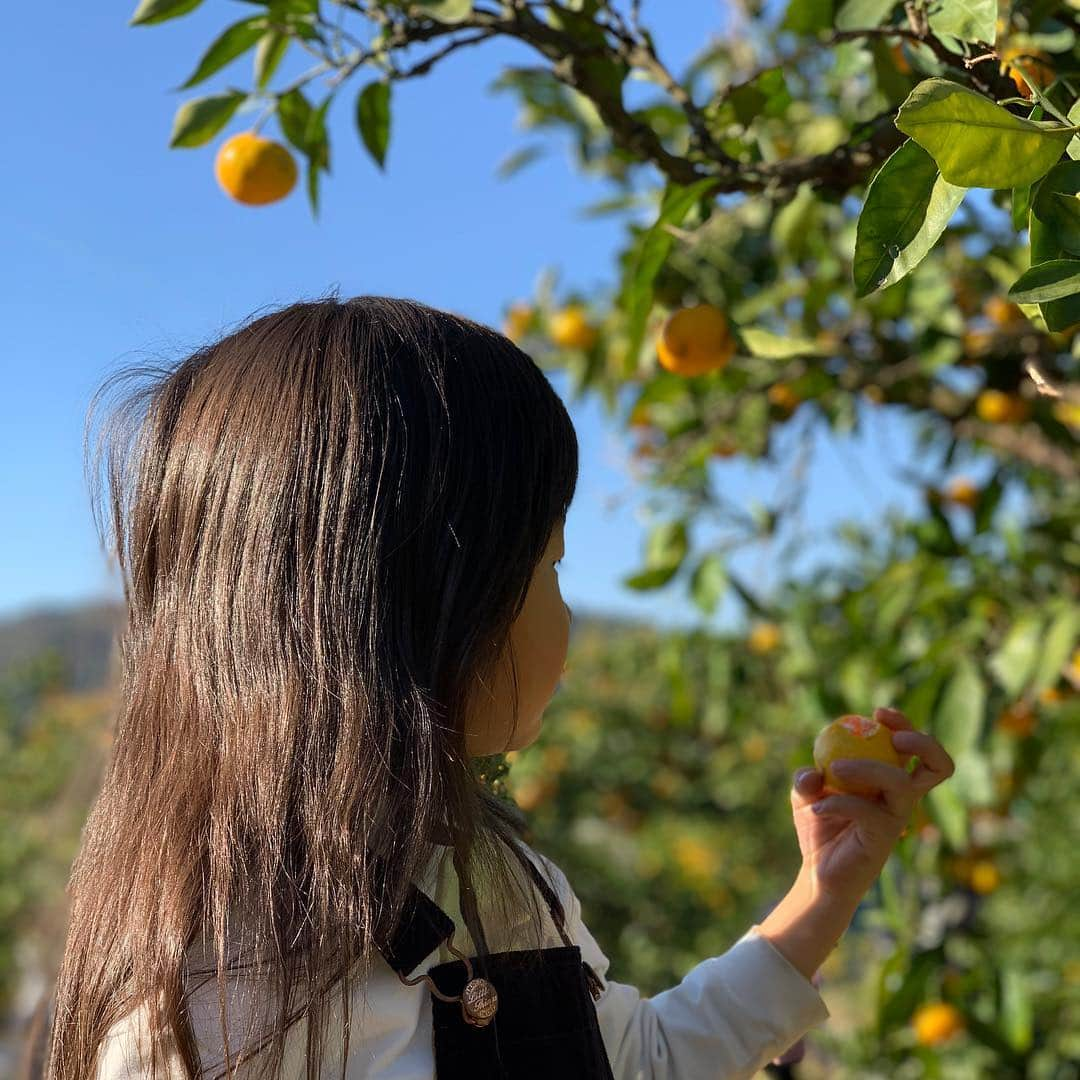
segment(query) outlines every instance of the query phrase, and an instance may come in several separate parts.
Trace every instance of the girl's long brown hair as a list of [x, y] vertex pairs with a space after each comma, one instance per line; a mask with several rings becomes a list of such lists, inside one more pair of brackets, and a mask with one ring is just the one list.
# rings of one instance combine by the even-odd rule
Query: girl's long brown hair
[[[113, 411], [87, 468], [96, 526], [121, 570], [129, 619], [120, 639], [121, 695], [105, 781], [86, 822], [69, 884], [71, 919], [59, 975], [46, 1073], [50, 1080], [93, 1079], [103, 1038], [116, 1021], [145, 1006], [150, 1024], [150, 1076], [158, 1077], [168, 1053], [194, 1078], [203, 1067], [184, 997], [194, 985], [189, 949], [204, 932], [209, 964], [201, 973], [218, 981], [223, 1048], [229, 1075], [239, 1060], [256, 1061], [259, 1076], [278, 1076], [289, 1026], [306, 1014], [308, 1075], [321, 1076], [329, 989], [362, 993], [378, 944], [396, 927], [409, 884], [429, 867], [438, 840], [450, 845], [461, 882], [463, 912], [478, 953], [488, 950], [476, 897], [490, 897], [503, 911], [531, 902], [535, 928], [542, 922], [535, 892], [523, 886], [522, 818], [479, 784], [465, 750], [464, 731], [474, 692], [511, 655], [508, 634], [554, 527], [566, 514], [577, 482], [577, 440], [567, 411], [534, 360], [493, 329], [413, 300], [365, 296], [301, 302], [261, 315], [174, 365], [127, 367], [107, 378], [90, 403], [86, 446], [98, 402], [117, 381], [148, 376]], [[253, 1031], [243, 1047], [228, 1046], [224, 981], [240, 970], [257, 977], [277, 1012], [270, 1032]], [[106, 461], [108, 534], [99, 507], [101, 462]], [[347, 1023], [341, 1053], [342, 1076], [350, 1043]]]

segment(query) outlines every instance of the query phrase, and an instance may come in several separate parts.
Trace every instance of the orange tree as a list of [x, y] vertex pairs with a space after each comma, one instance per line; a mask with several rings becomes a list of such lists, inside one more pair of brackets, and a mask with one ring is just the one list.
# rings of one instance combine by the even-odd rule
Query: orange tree
[[[534, 297], [508, 302], [506, 329], [549, 368], [567, 371], [575, 398], [595, 394], [632, 439], [641, 482], [655, 493], [656, 514], [629, 589], [685, 588], [706, 615], [733, 591], [753, 624], [743, 642], [689, 634], [633, 645], [581, 666], [585, 683], [556, 706], [548, 735], [515, 765], [512, 789], [534, 808], [538, 836], [569, 865], [626, 971], [653, 988], [720, 940], [706, 915], [665, 923], [677, 946], [656, 948], [663, 910], [723, 913], [745, 883], [784, 870], [746, 834], [788, 810], [775, 795], [825, 720], [893, 700], [943, 741], [958, 764], [889, 868], [863, 923], [888, 945], [873, 969], [875, 1012], [839, 1050], [852, 1067], [888, 1069], [906, 1055], [958, 1056], [997, 1075], [1056, 1075], [1080, 1054], [1076, 956], [1077, 819], [1080, 515], [1077, 370], [1080, 316], [1080, 16], [1069, 2], [790, 0], [777, 16], [754, 0], [741, 5], [744, 21], [676, 73], [665, 62], [637, 1], [265, 0], [211, 41], [183, 86], [200, 88], [245, 54], [254, 62], [251, 78], [184, 102], [173, 119], [172, 146], [203, 147], [248, 109], [256, 136], [271, 119], [303, 163], [312, 210], [331, 160], [327, 114], [345, 91], [360, 140], [379, 168], [388, 161], [395, 83], [427, 74], [448, 55], [508, 37], [532, 49], [535, 63], [504, 68], [494, 85], [519, 99], [526, 128], [541, 136], [504, 163], [508, 175], [544, 152], [546, 131], [569, 132], [581, 167], [613, 185], [591, 213], [620, 215], [627, 226], [610, 290], [588, 296], [544, 274]], [[790, 534], [804, 499], [802, 453], [782, 461], [780, 447], [873, 424], [881, 409], [900, 410], [917, 429], [917, 454], [902, 474], [925, 493], [922, 513], [840, 528], [840, 562], [765, 597], [731, 569], [733, 551]], [[789, 492], [771, 505], [740, 506], [723, 493], [724, 461], [736, 456], [791, 468]], [[652, 664], [653, 690], [605, 704], [594, 697], [605, 664], [640, 673]], [[142, 0], [131, 21], [140, 27], [187, 15], [200, 0]], [[275, 85], [284, 56], [310, 57], [309, 70]], [[984, 483], [953, 475], [978, 459], [991, 466]], [[998, 512], [1007, 492], [1023, 506], [1022, 525]], [[256, 162], [237, 160], [235, 174], [262, 186]], [[803, 542], [796, 533], [776, 553], [781, 564]]]

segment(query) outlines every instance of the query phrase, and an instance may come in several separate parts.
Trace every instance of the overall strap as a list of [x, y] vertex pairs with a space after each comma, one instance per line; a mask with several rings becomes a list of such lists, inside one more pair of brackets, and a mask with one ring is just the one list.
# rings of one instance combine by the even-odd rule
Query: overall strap
[[389, 940], [377, 945], [386, 962], [402, 979], [453, 934], [455, 925], [448, 915], [417, 886], [410, 884], [402, 917]]
[[[410, 884], [402, 916], [395, 930], [388, 941], [376, 944], [387, 963], [403, 980], [424, 959], [451, 937], [455, 929], [454, 921], [431, 899], [415, 885]], [[564, 944], [570, 946], [574, 945], [565, 925], [566, 917], [565, 910], [557, 894], [532, 860], [521, 852], [515, 851], [548, 906], [554, 924]], [[598, 999], [604, 988], [602, 980], [587, 962], [581, 961], [592, 998]]]
[[[531, 859], [524, 855], [521, 860], [527, 868], [535, 884], [548, 905], [554, 923], [565, 945], [570, 946], [574, 945], [565, 925], [565, 911], [560, 899], [550, 884]], [[581, 960], [590, 993], [594, 1000], [598, 999], [604, 990], [603, 982], [594, 970], [586, 961]]]

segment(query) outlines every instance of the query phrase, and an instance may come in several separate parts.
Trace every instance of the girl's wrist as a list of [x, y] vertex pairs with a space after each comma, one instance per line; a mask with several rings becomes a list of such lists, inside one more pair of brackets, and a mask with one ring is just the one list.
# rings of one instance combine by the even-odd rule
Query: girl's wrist
[[759, 924], [759, 932], [809, 981], [836, 946], [850, 925], [860, 899], [837, 897], [821, 889], [810, 868], [804, 865], [791, 889], [780, 902]]

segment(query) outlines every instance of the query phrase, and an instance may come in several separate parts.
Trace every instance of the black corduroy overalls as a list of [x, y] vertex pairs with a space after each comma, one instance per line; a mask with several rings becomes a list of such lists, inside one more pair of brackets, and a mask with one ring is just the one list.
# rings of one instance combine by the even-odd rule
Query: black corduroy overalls
[[[429, 988], [432, 1010], [435, 1080], [614, 1080], [600, 1032], [594, 999], [603, 990], [601, 981], [566, 934], [560, 912], [553, 917], [566, 945], [559, 947], [499, 952], [436, 964], [425, 972], [441, 995], [454, 1000], [444, 1000]], [[423, 976], [405, 977], [455, 932], [454, 921], [420, 889], [412, 885], [404, 915], [392, 940], [379, 951], [403, 981], [418, 982]], [[465, 1005], [459, 1000], [471, 975], [488, 982], [498, 995], [494, 1016], [482, 1027], [467, 1018]], [[536, 873], [532, 874], [549, 905], [558, 905], [545, 881]]]

